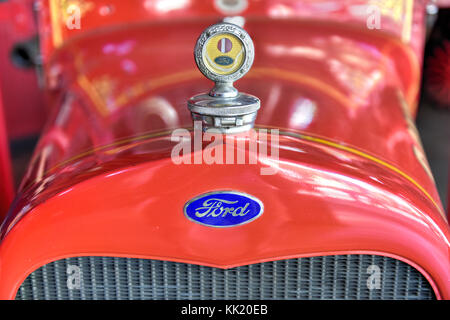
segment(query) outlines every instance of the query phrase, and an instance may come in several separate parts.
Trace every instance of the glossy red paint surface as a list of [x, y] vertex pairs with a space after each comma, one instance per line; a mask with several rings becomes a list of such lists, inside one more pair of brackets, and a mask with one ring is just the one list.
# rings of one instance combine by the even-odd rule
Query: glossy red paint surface
[[[250, 17], [269, 17], [275, 19], [308, 19], [312, 18], [332, 22], [347, 23], [365, 26], [372, 21], [374, 10], [379, 7], [380, 29], [394, 34], [411, 45], [420, 62], [424, 43], [425, 29], [424, 13], [426, 2], [421, 0], [400, 0], [396, 1], [386, 0], [375, 1], [361, 0], [337, 0], [333, 1], [325, 0], [246, 0], [248, 5], [237, 11], [223, 8], [217, 5], [217, 0], [130, 0], [126, 1], [118, 0], [74, 0], [62, 2], [55, 0], [38, 0], [41, 11], [39, 16], [42, 22], [40, 32], [44, 59], [48, 58], [55, 49], [72, 37], [101, 28], [152, 21], [169, 22], [188, 20], [195, 20], [199, 18], [218, 19], [224, 16], [235, 15]], [[72, 27], [68, 28], [67, 25], [73, 23], [73, 9], [75, 5], [81, 11], [80, 28]], [[243, 1], [233, 1], [238, 3]]]
[[[255, 165], [175, 165], [170, 157], [174, 143], [169, 139], [173, 128], [193, 126], [186, 104], [188, 97], [208, 90], [212, 86], [195, 67], [192, 52], [196, 39], [203, 29], [217, 20], [212, 19], [172, 22], [150, 22], [122, 28], [105, 29], [75, 37], [53, 53], [47, 65], [48, 95], [54, 107], [50, 124], [41, 139], [15, 204], [1, 228], [0, 259], [0, 298], [13, 298], [17, 289], [28, 274], [44, 263], [68, 256], [95, 255], [139, 257], [188, 262], [224, 268], [284, 258], [343, 253], [370, 253], [390, 256], [410, 263], [427, 277], [439, 298], [450, 298], [449, 228], [432, 179], [427, 172], [410, 114], [414, 111], [420, 77], [418, 60], [413, 51], [393, 36], [360, 26], [320, 21], [249, 18], [244, 26], [255, 42], [256, 58], [252, 71], [235, 85], [239, 90], [258, 96], [263, 104], [257, 120], [258, 129], [278, 128], [280, 132], [280, 162], [276, 175], [261, 175], [260, 169], [275, 165], [272, 159], [263, 157]], [[183, 214], [183, 205], [195, 196], [215, 190], [236, 190], [255, 196], [264, 203], [265, 211], [257, 220], [239, 227], [222, 229], [205, 227], [187, 220]]]

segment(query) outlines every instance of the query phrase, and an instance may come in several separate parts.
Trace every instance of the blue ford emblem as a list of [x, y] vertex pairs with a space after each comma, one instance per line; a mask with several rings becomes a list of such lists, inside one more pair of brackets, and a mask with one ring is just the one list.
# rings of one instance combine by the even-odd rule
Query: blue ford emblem
[[227, 66], [227, 65], [231, 65], [234, 61], [231, 57], [225, 56], [220, 56], [216, 58], [214, 60], [217, 64]]
[[217, 227], [231, 227], [240, 225], [251, 222], [260, 216], [263, 212], [263, 205], [261, 201], [252, 196], [243, 193], [231, 191], [220, 191], [203, 194], [187, 202], [184, 208], [184, 212], [187, 218], [192, 221], [206, 226]]

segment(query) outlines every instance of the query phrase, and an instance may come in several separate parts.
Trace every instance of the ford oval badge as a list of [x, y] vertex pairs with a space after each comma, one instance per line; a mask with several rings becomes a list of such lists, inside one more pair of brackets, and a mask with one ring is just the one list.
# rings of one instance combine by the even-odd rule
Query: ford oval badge
[[220, 56], [214, 59], [214, 60], [217, 64], [226, 66], [231, 65], [234, 61], [233, 59], [227, 56]]
[[203, 194], [194, 198], [187, 202], [184, 208], [184, 213], [188, 219], [199, 224], [212, 227], [232, 227], [248, 223], [258, 218], [263, 212], [264, 207], [260, 200], [252, 196], [240, 192], [230, 191], [217, 191]]

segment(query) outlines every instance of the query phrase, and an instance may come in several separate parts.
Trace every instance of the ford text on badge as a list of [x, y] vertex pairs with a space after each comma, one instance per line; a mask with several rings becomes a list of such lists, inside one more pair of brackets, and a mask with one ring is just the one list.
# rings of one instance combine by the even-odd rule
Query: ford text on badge
[[263, 205], [261, 201], [254, 197], [240, 192], [232, 191], [218, 191], [204, 194], [190, 200], [184, 207], [184, 215], [190, 220], [199, 224], [212, 227], [232, 227], [248, 223], [258, 218], [263, 212]]

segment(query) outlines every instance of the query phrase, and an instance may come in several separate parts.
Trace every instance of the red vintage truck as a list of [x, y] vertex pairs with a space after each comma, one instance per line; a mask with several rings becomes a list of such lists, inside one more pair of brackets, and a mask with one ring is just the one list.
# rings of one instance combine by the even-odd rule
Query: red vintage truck
[[[414, 124], [419, 92], [425, 32], [425, 1], [353, 0], [169, 1], [147, 0], [40, 0], [35, 2], [46, 101], [51, 114], [15, 199], [1, 225], [0, 260], [0, 299], [450, 299], [450, 229]], [[242, 153], [244, 162], [216, 160], [206, 161], [205, 150], [212, 146], [203, 140], [208, 128], [227, 128], [214, 135], [242, 143], [243, 148], [233, 144], [229, 152]], [[174, 162], [173, 155], [181, 140], [194, 147]], [[214, 111], [250, 105], [255, 109], [224, 114]], [[227, 88], [241, 69], [246, 68], [235, 85], [239, 93]], [[208, 29], [223, 20], [228, 28]], [[207, 127], [197, 132], [193, 119]], [[276, 157], [263, 152], [276, 146]], [[217, 83], [211, 92], [212, 84], [200, 71]], [[207, 91], [200, 100], [190, 98]], [[267, 168], [275, 170], [270, 174], [262, 174]], [[262, 134], [277, 134], [268, 139]]]

